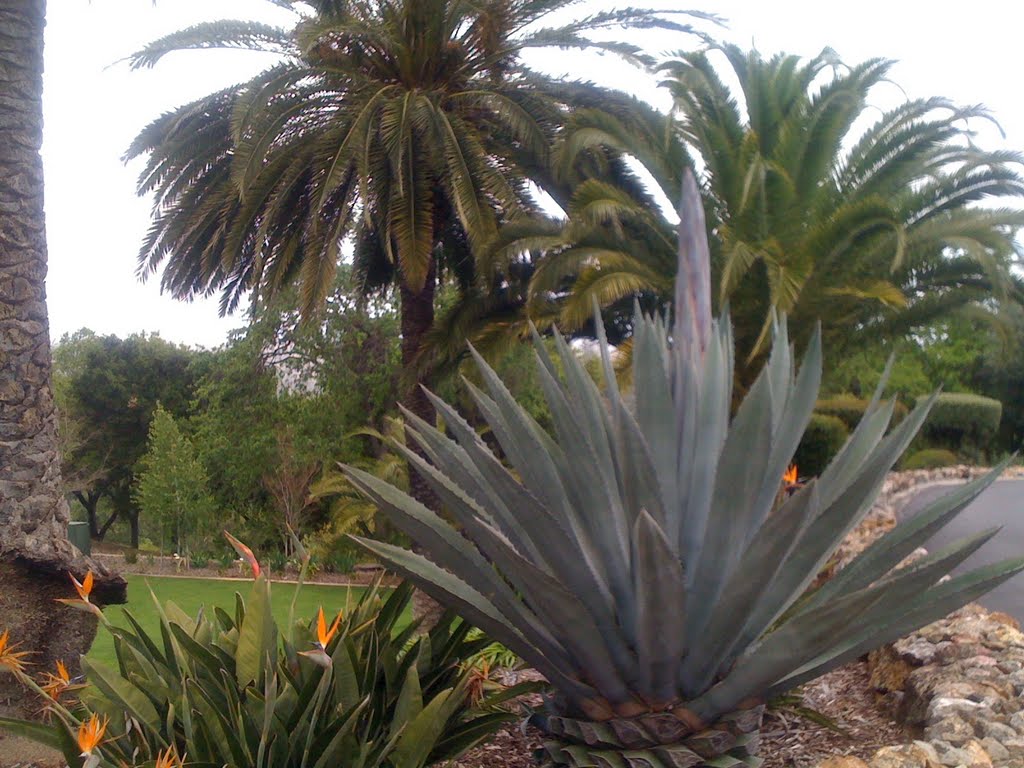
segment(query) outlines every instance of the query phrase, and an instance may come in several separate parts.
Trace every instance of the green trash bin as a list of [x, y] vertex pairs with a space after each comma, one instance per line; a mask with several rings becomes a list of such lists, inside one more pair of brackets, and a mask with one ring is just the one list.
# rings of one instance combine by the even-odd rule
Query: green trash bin
[[70, 522], [68, 528], [68, 537], [71, 543], [79, 549], [84, 555], [91, 555], [91, 540], [89, 532], [89, 525], [85, 522]]

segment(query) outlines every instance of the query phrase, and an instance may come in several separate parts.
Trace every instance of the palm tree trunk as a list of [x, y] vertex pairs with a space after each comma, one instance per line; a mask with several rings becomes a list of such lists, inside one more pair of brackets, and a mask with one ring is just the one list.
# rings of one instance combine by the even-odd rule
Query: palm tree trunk
[[[0, 596], [0, 627], [10, 631], [11, 639], [36, 654], [33, 659], [40, 669], [51, 669], [58, 658], [77, 671], [79, 655], [87, 650], [96, 632], [96, 620], [87, 613], [57, 608], [52, 598], [69, 596], [68, 571], [81, 577], [91, 568], [98, 579], [93, 596], [99, 603], [124, 602], [126, 582], [82, 555], [67, 539], [69, 508], [61, 489], [56, 414], [50, 386], [49, 330], [44, 286], [47, 259], [43, 207], [43, 174], [41, 161], [43, 40], [46, 0], [0, 0], [0, 580], [5, 585]], [[13, 700], [18, 710], [30, 704], [7, 678], [0, 683], [0, 700]]]
[[[423, 386], [427, 383], [419, 373], [418, 358], [425, 336], [434, 324], [434, 302], [436, 283], [436, 263], [433, 259], [423, 288], [418, 294], [410, 290], [403, 281], [400, 285], [401, 341], [401, 351], [403, 378], [402, 403], [411, 412], [431, 424], [435, 421], [435, 410], [423, 391]], [[421, 621], [420, 631], [429, 631], [438, 621], [444, 610], [442, 606], [417, 588], [413, 597], [413, 616]], [[409, 472], [410, 495], [429, 508], [436, 510], [440, 508], [439, 500], [426, 482], [411, 466]], [[410, 447], [422, 455], [417, 446], [410, 440]]]

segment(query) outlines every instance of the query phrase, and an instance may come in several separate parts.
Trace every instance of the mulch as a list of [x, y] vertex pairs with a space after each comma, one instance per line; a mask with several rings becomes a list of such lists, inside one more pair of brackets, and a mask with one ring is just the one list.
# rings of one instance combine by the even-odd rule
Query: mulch
[[[802, 691], [803, 705], [831, 719], [843, 732], [819, 724], [788, 711], [768, 711], [763, 725], [761, 755], [764, 760], [763, 768], [808, 768], [828, 757], [849, 755], [869, 760], [880, 747], [906, 743], [908, 734], [875, 706], [866, 663], [856, 662], [836, 670], [805, 686]], [[450, 768], [535, 768], [533, 753], [541, 744], [541, 734], [533, 728], [514, 723], [507, 726], [492, 739], [450, 764]]]

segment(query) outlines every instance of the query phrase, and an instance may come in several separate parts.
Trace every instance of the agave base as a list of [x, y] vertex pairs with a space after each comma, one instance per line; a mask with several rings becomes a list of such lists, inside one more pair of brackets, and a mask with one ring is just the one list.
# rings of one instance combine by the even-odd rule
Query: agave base
[[594, 722], [555, 716], [535, 717], [534, 722], [545, 735], [544, 746], [536, 753], [540, 768], [703, 768], [757, 768], [763, 761], [757, 755], [760, 742], [760, 728], [764, 710], [763, 704], [726, 715], [707, 728], [695, 732], [671, 713], [649, 714], [634, 718]]

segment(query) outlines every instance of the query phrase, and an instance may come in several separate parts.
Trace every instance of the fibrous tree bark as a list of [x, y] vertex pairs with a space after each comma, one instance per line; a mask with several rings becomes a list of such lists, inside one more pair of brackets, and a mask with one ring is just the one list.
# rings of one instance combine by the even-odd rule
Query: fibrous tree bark
[[[33, 652], [33, 668], [50, 671], [58, 658], [74, 670], [96, 633], [96, 620], [89, 614], [59, 607], [52, 598], [69, 596], [68, 572], [81, 578], [90, 569], [97, 579], [93, 597], [98, 604], [125, 601], [125, 581], [82, 555], [67, 539], [69, 508], [61, 488], [56, 416], [50, 384], [50, 345], [45, 290], [47, 258], [43, 204], [43, 171], [41, 162], [43, 39], [46, 0], [0, 0], [0, 584], [0, 631], [8, 630], [12, 641]], [[0, 678], [0, 708], [5, 701], [15, 709], [31, 706], [8, 678]]]

